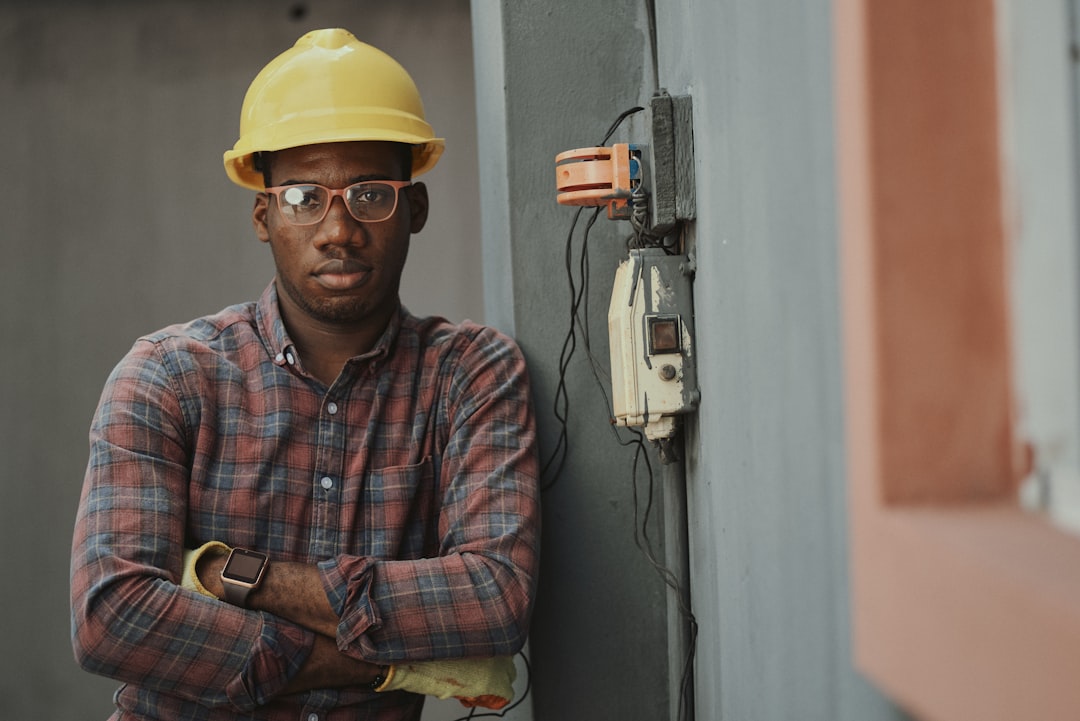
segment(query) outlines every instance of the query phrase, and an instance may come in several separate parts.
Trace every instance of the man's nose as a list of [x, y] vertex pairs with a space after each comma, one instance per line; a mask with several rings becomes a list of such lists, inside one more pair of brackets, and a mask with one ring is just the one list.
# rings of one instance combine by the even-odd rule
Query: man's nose
[[366, 241], [366, 232], [362, 224], [353, 217], [347, 207], [343, 198], [339, 196], [332, 199], [326, 215], [321, 222], [316, 237], [316, 244], [325, 244], [342, 245], [346, 244], [359, 245]]

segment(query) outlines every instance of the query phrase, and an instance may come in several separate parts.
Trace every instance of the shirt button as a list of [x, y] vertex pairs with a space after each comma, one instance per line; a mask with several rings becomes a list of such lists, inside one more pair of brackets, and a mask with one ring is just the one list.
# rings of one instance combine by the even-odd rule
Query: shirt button
[[275, 358], [276, 363], [283, 363], [285, 359], [283, 353], [278, 353]]
[[290, 365], [295, 365], [295, 359], [294, 355], [290, 352], [286, 354], [286, 357]]
[[307, 721], [319, 721], [319, 717], [317, 713], [312, 713], [307, 716]]
[[330, 402], [327, 406], [327, 412], [331, 415], [335, 415], [338, 411], [338, 407], [336, 403]]
[[320, 483], [323, 488], [328, 490], [333, 487], [333, 480], [329, 477], [323, 477]]

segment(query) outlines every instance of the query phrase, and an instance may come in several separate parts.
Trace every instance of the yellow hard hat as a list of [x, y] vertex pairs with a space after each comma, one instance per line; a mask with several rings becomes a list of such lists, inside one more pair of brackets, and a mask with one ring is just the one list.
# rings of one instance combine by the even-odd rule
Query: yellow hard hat
[[330, 142], [359, 141], [391, 141], [413, 145], [413, 177], [433, 168], [445, 146], [425, 120], [422, 102], [415, 84], [403, 67], [384, 52], [362, 42], [344, 29], [324, 29], [306, 33], [294, 46], [271, 61], [254, 79], [244, 98], [241, 114], [239, 141], [224, 156], [225, 170], [231, 180], [244, 187], [260, 191], [264, 189], [263, 175], [253, 167], [253, 153]]

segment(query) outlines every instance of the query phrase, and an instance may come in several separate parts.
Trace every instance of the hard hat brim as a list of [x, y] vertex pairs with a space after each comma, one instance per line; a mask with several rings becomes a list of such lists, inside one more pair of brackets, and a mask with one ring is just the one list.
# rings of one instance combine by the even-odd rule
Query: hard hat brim
[[[288, 148], [332, 142], [353, 142], [369, 140], [373, 142], [386, 142], [386, 138], [373, 138], [369, 139], [349, 137], [344, 139], [336, 137], [329, 139], [319, 139], [296, 143], [288, 143], [280, 147], [264, 147], [257, 150], [238, 148], [225, 152], [223, 159], [226, 173], [233, 182], [243, 187], [262, 192], [265, 188], [263, 173], [254, 167], [254, 157], [256, 152], [271, 152]], [[428, 141], [417, 143], [404, 140], [392, 141], [411, 145], [413, 158], [411, 176], [415, 178], [432, 169], [442, 155], [445, 146], [443, 138], [434, 138]]]

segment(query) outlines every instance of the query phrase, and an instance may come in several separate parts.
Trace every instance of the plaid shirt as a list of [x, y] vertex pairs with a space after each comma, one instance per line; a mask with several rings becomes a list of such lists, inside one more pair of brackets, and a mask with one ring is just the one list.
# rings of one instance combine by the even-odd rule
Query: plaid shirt
[[72, 564], [72, 635], [77, 658], [86, 670], [121, 680], [115, 719], [314, 721], [418, 718], [423, 697], [401, 693], [375, 694], [358, 689], [320, 690], [288, 696], [278, 695], [309, 654], [314, 633], [272, 615], [233, 607], [180, 588], [182, 550], [213, 540], [266, 552], [273, 559], [317, 564], [327, 596], [340, 617], [336, 642], [346, 654], [374, 662], [513, 654], [524, 643], [534, 594], [539, 550], [539, 510], [534, 426], [525, 364], [517, 347], [506, 336], [474, 324], [415, 318], [401, 307], [371, 353], [352, 359], [329, 389], [306, 373], [278, 313], [276, 289], [272, 283], [260, 300], [142, 338], [110, 375], [92, 425], [90, 458], [76, 523]]

